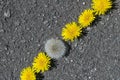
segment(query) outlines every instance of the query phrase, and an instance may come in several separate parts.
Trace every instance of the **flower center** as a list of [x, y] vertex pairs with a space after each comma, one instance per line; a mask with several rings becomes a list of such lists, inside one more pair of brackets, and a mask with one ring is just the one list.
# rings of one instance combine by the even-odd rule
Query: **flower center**
[[57, 52], [58, 50], [58, 49], [57, 45], [53, 45], [52, 48], [53, 53]]

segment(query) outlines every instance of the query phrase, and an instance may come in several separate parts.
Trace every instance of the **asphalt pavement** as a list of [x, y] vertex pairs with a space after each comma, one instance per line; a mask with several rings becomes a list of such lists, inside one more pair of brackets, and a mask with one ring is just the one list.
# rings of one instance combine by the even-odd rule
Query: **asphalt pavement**
[[[19, 80], [20, 75], [20, 71], [24, 68], [31, 65], [34, 57], [41, 51], [45, 51], [44, 49], [44, 45], [48, 39], [54, 38], [58, 38], [62, 39], [61, 34], [61, 30], [64, 26], [65, 24], [70, 22], [73, 21], [78, 21], [78, 17], [82, 11], [83, 11], [91, 6], [91, 0], [0, 0], [0, 80]], [[120, 80], [120, 0], [114, 0], [115, 8], [109, 11], [106, 15], [100, 16], [98, 21], [97, 21], [92, 25], [88, 28], [86, 30], [86, 34], [81, 37], [80, 39], [76, 40], [73, 42], [68, 42], [70, 48], [66, 56], [63, 57], [56, 61], [56, 67], [54, 67], [49, 71], [48, 71], [43, 74], [43, 79], [41, 80]]]

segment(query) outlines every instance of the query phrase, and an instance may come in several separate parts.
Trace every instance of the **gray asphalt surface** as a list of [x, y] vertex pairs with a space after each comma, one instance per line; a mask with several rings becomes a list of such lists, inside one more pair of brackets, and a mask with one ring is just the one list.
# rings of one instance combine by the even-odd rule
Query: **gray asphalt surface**
[[[0, 0], [0, 80], [19, 80], [20, 71], [24, 68], [31, 65], [32, 62], [34, 57], [36, 56], [39, 51], [44, 51], [44, 44], [48, 39], [57, 37], [61, 38], [61, 30], [64, 25], [69, 22], [73, 21], [77, 21], [77, 18], [82, 11], [87, 8], [90, 8], [91, 0]], [[104, 16], [101, 16], [100, 22], [99, 20], [96, 25], [92, 25], [91, 27], [87, 29], [88, 33], [83, 37], [78, 40], [74, 41], [73, 43], [69, 43], [71, 47], [71, 49], [69, 55], [58, 60], [57, 63], [58, 63], [57, 68], [53, 68], [53, 69], [44, 73], [44, 79], [42, 80], [120, 80], [120, 0], [116, 0], [115, 3], [117, 3], [116, 5], [117, 9], [114, 9]]]

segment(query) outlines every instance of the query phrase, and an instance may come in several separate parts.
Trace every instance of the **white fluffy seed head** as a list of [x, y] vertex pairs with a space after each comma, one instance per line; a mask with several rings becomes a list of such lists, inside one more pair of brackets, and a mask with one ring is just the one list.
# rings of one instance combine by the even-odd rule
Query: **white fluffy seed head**
[[53, 38], [49, 40], [45, 43], [45, 50], [48, 55], [52, 58], [53, 58], [57, 59], [61, 57], [65, 54], [66, 50], [66, 48], [64, 44], [61, 40], [57, 39], [53, 39]]

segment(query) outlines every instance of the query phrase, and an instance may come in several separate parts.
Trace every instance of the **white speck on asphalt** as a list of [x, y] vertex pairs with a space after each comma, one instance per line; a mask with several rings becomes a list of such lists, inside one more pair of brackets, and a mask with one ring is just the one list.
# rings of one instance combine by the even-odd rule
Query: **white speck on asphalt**
[[79, 2], [79, 0], [76, 1]]
[[90, 79], [91, 79], [91, 76], [87, 77]]
[[25, 40], [22, 40], [19, 42], [24, 43], [25, 43]]
[[55, 19], [55, 23], [58, 23], [57, 19], [56, 21]]
[[74, 46], [76, 48], [78, 45], [77, 41]]
[[45, 4], [44, 7], [47, 8], [48, 6], [49, 5]]
[[33, 41], [35, 39], [33, 37], [29, 40]]
[[0, 29], [0, 33], [4, 32], [4, 30], [2, 29]]
[[40, 44], [36, 45], [39, 47], [40, 47]]
[[19, 26], [20, 22], [20, 20], [19, 22], [18, 20], [14, 22], [15, 26]]
[[91, 29], [91, 27], [87, 27], [87, 30], [90, 31]]
[[73, 62], [73, 60], [70, 60], [70, 62]]
[[87, 3], [84, 2], [81, 4], [85, 5]]
[[5, 59], [1, 59], [2, 62], [5, 62], [7, 60]]
[[118, 19], [119, 18], [115, 18], [116, 22]]
[[47, 20], [42, 23], [46, 24], [48, 23], [48, 22]]
[[10, 17], [10, 10], [8, 10], [4, 12], [4, 16], [6, 17]]
[[5, 53], [8, 55], [11, 53], [9, 52]]
[[109, 18], [109, 17], [107, 17], [106, 19], [108, 22]]
[[30, 55], [30, 52], [27, 52], [28, 55]]
[[50, 24], [48, 27], [49, 28], [51, 28]]
[[97, 69], [95, 68], [91, 70], [91, 73], [95, 72]]
[[31, 29], [27, 27], [26, 30], [29, 31]]
[[99, 24], [104, 25], [104, 22], [102, 21], [99, 22], [101, 23]]

